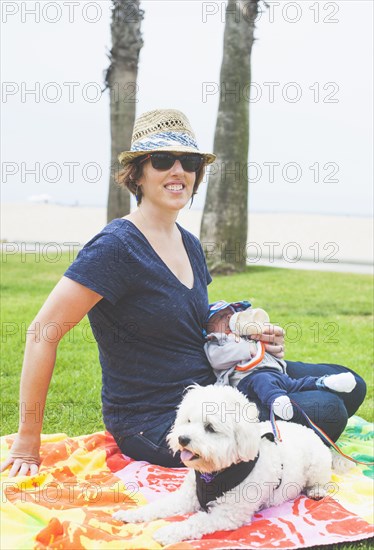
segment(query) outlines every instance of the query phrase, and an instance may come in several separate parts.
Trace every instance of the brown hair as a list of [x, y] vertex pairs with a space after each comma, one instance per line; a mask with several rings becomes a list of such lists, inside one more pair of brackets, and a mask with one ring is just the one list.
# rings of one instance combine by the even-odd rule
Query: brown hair
[[[143, 176], [143, 164], [139, 161], [145, 157], [140, 157], [130, 162], [126, 166], [115, 175], [114, 178], [117, 184], [122, 187], [126, 187], [136, 198], [138, 206], [140, 205], [142, 198], [142, 192], [140, 187], [137, 182]], [[196, 174], [196, 176], [191, 199], [191, 206], [192, 204], [194, 195], [196, 194], [199, 186], [204, 177], [205, 169], [205, 164], [203, 164]]]

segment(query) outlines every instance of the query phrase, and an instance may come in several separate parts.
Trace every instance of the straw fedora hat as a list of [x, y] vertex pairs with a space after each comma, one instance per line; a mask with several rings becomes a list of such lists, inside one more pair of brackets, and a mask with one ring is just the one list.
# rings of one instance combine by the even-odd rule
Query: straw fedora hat
[[198, 153], [203, 156], [205, 165], [214, 162], [216, 157], [214, 154], [201, 152], [198, 147], [194, 133], [187, 118], [182, 112], [172, 109], [160, 109], [147, 112], [143, 114], [135, 120], [130, 151], [123, 151], [118, 157], [119, 162], [124, 166], [130, 163], [131, 161], [148, 153], [157, 152]]

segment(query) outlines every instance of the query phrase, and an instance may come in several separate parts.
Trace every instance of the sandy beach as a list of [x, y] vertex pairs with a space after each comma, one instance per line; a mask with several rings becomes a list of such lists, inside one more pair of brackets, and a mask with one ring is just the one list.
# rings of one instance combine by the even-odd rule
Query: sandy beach
[[[270, 265], [282, 267], [367, 273], [372, 273], [373, 255], [373, 219], [364, 217], [332, 216], [286, 213], [250, 213], [248, 237], [246, 245], [247, 262], [254, 265]], [[39, 243], [47, 247], [49, 243], [57, 243], [61, 246], [82, 245], [106, 225], [106, 209], [102, 207], [76, 207], [51, 204], [17, 203], [4, 203], [1, 208], [1, 236], [3, 252], [20, 251], [29, 243]], [[202, 211], [185, 209], [179, 214], [178, 223], [199, 237]]]

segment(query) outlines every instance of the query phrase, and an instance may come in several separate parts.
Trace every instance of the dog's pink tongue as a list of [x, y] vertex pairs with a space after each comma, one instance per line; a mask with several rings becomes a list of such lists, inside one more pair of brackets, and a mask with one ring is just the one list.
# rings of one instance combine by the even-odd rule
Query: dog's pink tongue
[[185, 449], [181, 451], [181, 460], [184, 462], [190, 460], [191, 460], [194, 455], [191, 451]]

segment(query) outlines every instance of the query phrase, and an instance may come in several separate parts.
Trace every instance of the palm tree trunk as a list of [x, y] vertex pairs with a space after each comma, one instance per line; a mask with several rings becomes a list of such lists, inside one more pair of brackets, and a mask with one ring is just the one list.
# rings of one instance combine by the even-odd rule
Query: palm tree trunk
[[112, 48], [110, 52], [110, 65], [106, 74], [106, 84], [110, 91], [111, 150], [111, 168], [107, 209], [107, 221], [123, 216], [130, 212], [130, 195], [127, 190], [119, 187], [114, 181], [114, 177], [120, 168], [117, 157], [120, 152], [130, 149], [132, 132], [135, 119], [137, 80], [139, 53], [143, 45], [141, 34], [141, 23], [144, 13], [139, 6], [139, 0], [113, 0], [111, 29], [112, 39]]
[[248, 223], [248, 176], [247, 172], [249, 139], [249, 88], [251, 80], [251, 54], [254, 37], [255, 19], [258, 12], [258, 0], [228, 0], [224, 37], [224, 47], [220, 78], [220, 97], [214, 143], [214, 153], [218, 156], [209, 179], [209, 183], [204, 210], [200, 237], [206, 253], [208, 266], [213, 273], [227, 273], [245, 270], [246, 262], [246, 246]]

